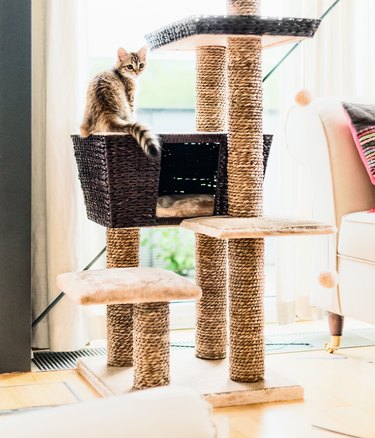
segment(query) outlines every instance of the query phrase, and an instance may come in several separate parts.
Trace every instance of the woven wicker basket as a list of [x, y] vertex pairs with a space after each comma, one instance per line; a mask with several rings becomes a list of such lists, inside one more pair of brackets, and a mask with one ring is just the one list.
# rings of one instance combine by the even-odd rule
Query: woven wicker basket
[[[179, 224], [184, 218], [156, 218], [156, 206], [158, 196], [176, 194], [210, 194], [215, 195], [214, 215], [227, 215], [227, 136], [223, 133], [195, 133], [191, 134], [160, 134], [163, 149], [162, 158], [153, 159], [146, 156], [131, 136], [122, 134], [92, 135], [85, 139], [77, 135], [72, 136], [80, 181], [84, 196], [88, 219], [109, 228], [121, 228]], [[264, 168], [266, 165], [273, 136], [266, 135], [264, 139]]]

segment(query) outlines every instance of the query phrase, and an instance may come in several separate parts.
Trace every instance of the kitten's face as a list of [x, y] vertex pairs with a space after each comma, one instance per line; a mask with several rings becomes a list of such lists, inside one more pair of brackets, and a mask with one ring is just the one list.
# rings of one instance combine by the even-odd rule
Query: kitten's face
[[137, 52], [126, 52], [126, 50], [122, 48], [118, 49], [118, 58], [117, 62], [116, 67], [120, 72], [123, 76], [128, 77], [134, 79], [138, 77], [144, 70], [146, 66], [146, 59], [147, 47], [144, 47]]

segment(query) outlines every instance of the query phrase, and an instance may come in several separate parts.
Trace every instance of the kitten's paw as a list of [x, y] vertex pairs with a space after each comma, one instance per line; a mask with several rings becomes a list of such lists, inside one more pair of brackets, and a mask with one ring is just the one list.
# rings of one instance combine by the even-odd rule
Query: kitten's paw
[[89, 129], [84, 126], [82, 126], [81, 125], [80, 130], [81, 137], [86, 138], [90, 135]]

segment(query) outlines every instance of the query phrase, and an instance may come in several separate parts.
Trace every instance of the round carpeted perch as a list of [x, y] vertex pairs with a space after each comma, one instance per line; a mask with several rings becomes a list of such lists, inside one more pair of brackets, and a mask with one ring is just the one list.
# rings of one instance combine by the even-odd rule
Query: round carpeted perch
[[[196, 282], [202, 289], [202, 298], [197, 302], [196, 311], [196, 356], [205, 359], [220, 359], [226, 357], [227, 339], [227, 323], [226, 262], [227, 245], [225, 241], [198, 234], [196, 234]], [[211, 46], [197, 48], [196, 55], [196, 126], [198, 131], [216, 132], [226, 130], [227, 103], [227, 82], [226, 59], [226, 49], [222, 47]]]

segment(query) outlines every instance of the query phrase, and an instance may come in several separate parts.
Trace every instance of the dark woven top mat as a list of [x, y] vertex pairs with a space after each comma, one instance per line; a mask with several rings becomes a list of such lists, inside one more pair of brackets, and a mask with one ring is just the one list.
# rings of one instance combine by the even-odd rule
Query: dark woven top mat
[[289, 42], [294, 39], [308, 38], [313, 37], [320, 24], [320, 20], [316, 19], [291, 18], [287, 17], [283, 18], [277, 18], [254, 16], [226, 15], [228, 16], [192, 16], [170, 24], [160, 29], [146, 35], [145, 37], [151, 49], [157, 49], [164, 46], [166, 49], [187, 50], [192, 49], [197, 46], [208, 45], [226, 45], [226, 36], [261, 36], [265, 35], [277, 37], [290, 37], [288, 38], [278, 38], [273, 42], [267, 42], [266, 46], [275, 45], [284, 42]]

